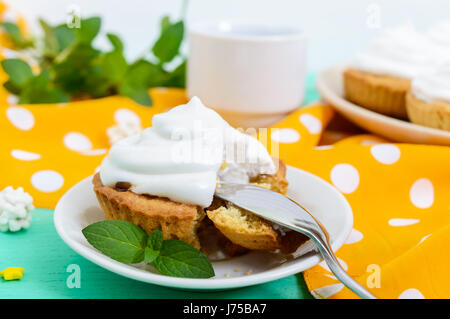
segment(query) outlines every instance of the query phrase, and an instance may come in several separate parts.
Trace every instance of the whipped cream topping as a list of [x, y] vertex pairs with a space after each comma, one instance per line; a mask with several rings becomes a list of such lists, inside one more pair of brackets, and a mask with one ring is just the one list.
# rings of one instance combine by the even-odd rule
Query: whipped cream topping
[[351, 66], [356, 69], [377, 74], [395, 76], [410, 79], [417, 75], [428, 71], [438, 60], [441, 61], [442, 52], [437, 49], [426, 36], [415, 31], [411, 25], [400, 26], [400, 27], [383, 30], [379, 36], [373, 41], [365, 52], [358, 53]]
[[436, 68], [429, 72], [420, 75], [416, 77], [412, 80], [411, 89], [412, 93], [417, 97], [427, 102], [439, 102], [450, 103], [450, 62]]
[[107, 186], [113, 187], [119, 182], [126, 182], [131, 184], [130, 191], [139, 194], [146, 194], [169, 198], [174, 201], [206, 207], [211, 204], [218, 179], [223, 181], [241, 183], [249, 183], [249, 178], [262, 174], [274, 174], [276, 170], [274, 163], [264, 146], [256, 139], [233, 128], [214, 111], [203, 105], [199, 98], [193, 97], [187, 104], [176, 107], [165, 113], [155, 115], [152, 120], [153, 126], [144, 130], [140, 133], [123, 139], [113, 145], [108, 155], [102, 163], [100, 170], [100, 177], [103, 184]]

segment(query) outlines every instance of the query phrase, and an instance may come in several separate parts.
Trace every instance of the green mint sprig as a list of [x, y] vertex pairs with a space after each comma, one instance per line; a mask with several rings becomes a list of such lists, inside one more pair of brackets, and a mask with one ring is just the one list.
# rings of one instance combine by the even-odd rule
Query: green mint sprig
[[185, 242], [180, 240], [169, 240], [163, 241], [161, 229], [154, 230], [149, 237], [142, 228], [130, 222], [115, 220], [108, 220], [95, 223], [88, 226], [81, 231], [91, 245], [109, 257], [120, 262], [127, 263], [139, 263], [143, 261], [150, 263], [163, 275], [188, 278], [209, 278], [215, 275], [214, 270], [210, 262], [204, 254]]
[[[98, 16], [80, 20], [80, 28], [70, 28], [64, 24], [52, 26], [42, 19], [38, 20], [43, 31], [43, 38], [24, 37], [17, 25], [10, 23], [0, 24], [0, 28], [4, 30], [11, 38], [17, 49], [26, 49], [31, 58], [39, 64], [39, 70], [37, 74], [26, 61], [15, 59], [9, 59], [2, 61], [2, 67], [10, 78], [3, 86], [10, 92], [19, 96], [19, 104], [57, 103], [89, 98], [98, 98], [117, 94], [128, 97], [142, 105], [149, 106], [153, 104], [147, 89], [154, 87], [185, 87], [186, 65], [186, 59], [180, 54], [180, 49], [184, 36], [184, 21], [178, 21], [172, 22], [167, 16], [162, 18], [160, 26], [161, 32], [153, 46], [142, 57], [129, 64], [124, 55], [124, 45], [122, 41], [117, 35], [110, 33], [106, 35], [112, 47], [111, 51], [102, 51], [94, 47], [93, 43], [101, 29], [101, 20]], [[168, 64], [178, 57], [181, 62], [173, 69], [168, 69]], [[146, 58], [151, 53], [153, 57]]]

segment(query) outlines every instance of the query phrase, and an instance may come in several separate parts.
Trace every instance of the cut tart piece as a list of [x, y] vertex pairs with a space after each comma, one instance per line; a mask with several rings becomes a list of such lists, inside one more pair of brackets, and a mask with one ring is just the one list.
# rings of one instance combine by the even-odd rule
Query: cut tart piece
[[[252, 213], [227, 202], [222, 202], [219, 207], [210, 207], [207, 211], [207, 216], [214, 224], [217, 229], [234, 244], [252, 250], [264, 250], [273, 251], [279, 249], [284, 253], [292, 253], [301, 245], [309, 239], [300, 233], [290, 231], [285, 232], [270, 222]], [[278, 172], [274, 175], [259, 175], [251, 181], [255, 185], [267, 188], [286, 195], [288, 183], [285, 178], [286, 168], [282, 161], [278, 159]]]

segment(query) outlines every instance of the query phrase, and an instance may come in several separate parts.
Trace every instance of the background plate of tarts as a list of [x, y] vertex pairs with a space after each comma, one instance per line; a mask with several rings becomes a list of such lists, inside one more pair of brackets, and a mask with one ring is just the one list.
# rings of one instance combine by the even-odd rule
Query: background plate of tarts
[[344, 71], [348, 68], [347, 65], [340, 65], [327, 69], [319, 74], [316, 83], [317, 88], [323, 99], [349, 120], [367, 131], [377, 134], [393, 141], [407, 143], [430, 144], [450, 146], [450, 131], [443, 130], [424, 126], [400, 119], [375, 112], [349, 101], [345, 97], [343, 79]]

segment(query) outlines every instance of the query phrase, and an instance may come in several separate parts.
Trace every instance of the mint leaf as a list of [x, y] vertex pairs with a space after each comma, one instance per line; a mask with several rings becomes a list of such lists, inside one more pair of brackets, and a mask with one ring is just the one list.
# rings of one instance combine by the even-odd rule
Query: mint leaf
[[160, 27], [161, 27], [161, 31], [163, 31], [168, 27], [171, 25], [170, 18], [169, 16], [165, 16], [161, 18]]
[[60, 90], [52, 86], [50, 82], [50, 77], [49, 72], [45, 70], [38, 75], [33, 77], [28, 81], [26, 85], [21, 91], [19, 97], [19, 104], [27, 104], [50, 103], [54, 103], [69, 102], [69, 96]]
[[160, 63], [164, 63], [172, 61], [174, 57], [178, 55], [181, 44], [183, 39], [184, 33], [184, 24], [182, 20], [174, 24], [167, 25], [167, 21], [165, 21], [163, 25], [163, 29], [160, 36], [153, 46], [152, 51], [157, 58], [159, 59]]
[[150, 96], [148, 93], [148, 88], [152, 86], [152, 84], [159, 80], [157, 79], [163, 76], [163, 72], [161, 69], [147, 61], [143, 60], [139, 60], [128, 68], [119, 87], [119, 93], [120, 95], [129, 97], [139, 104], [143, 105], [148, 106], [152, 105], [152, 101]]
[[56, 56], [57, 53], [58, 55], [59, 49], [59, 45], [58, 40], [54, 31], [52, 27], [46, 22], [43, 19], [39, 19], [39, 22], [43, 31], [44, 31], [44, 55]]
[[127, 263], [138, 263], [143, 261], [144, 257], [144, 250], [146, 246], [148, 235], [139, 227], [130, 222], [115, 220], [108, 220], [95, 223], [86, 227], [81, 231], [90, 244], [106, 255], [117, 261]]
[[165, 81], [164, 86], [171, 87], [175, 87], [184, 88], [186, 83], [186, 72], [187, 60], [185, 59], [184, 58], [183, 62], [178, 65], [172, 72], [168, 74], [166, 82]]
[[124, 47], [123, 43], [120, 38], [116, 35], [111, 33], [107, 33], [107, 36], [115, 51], [119, 51], [122, 52]]
[[152, 100], [149, 94], [147, 89], [138, 87], [133, 87], [127, 84], [122, 84], [119, 88], [119, 94], [130, 98], [137, 103], [144, 106], [151, 106], [152, 104]]
[[81, 20], [81, 26], [77, 31], [77, 38], [78, 38], [80, 42], [89, 43], [91, 43], [95, 37], [96, 37], [100, 30], [101, 26], [101, 18], [97, 17], [92, 17], [85, 19]]
[[145, 263], [151, 263], [158, 257], [163, 241], [162, 237], [162, 233], [160, 229], [156, 229], [158, 230], [153, 231], [149, 238], [148, 239], [147, 246], [145, 249], [145, 260], [144, 258]]
[[70, 46], [72, 44], [73, 44], [76, 39], [76, 35], [73, 29], [68, 28], [67, 25], [63, 24], [55, 27], [53, 29], [54, 34], [58, 42], [58, 47], [60, 52], [64, 50]]
[[4, 70], [10, 77], [9, 82], [13, 85], [17, 87], [22, 88], [26, 83], [29, 79], [33, 77], [33, 74], [30, 66], [24, 61], [20, 59], [8, 59], [1, 61], [2, 66]]
[[118, 82], [122, 79], [126, 72], [128, 68], [128, 64], [123, 55], [121, 51], [113, 51], [105, 54], [102, 58], [102, 67], [104, 71], [107, 78], [113, 82]]
[[20, 49], [26, 48], [32, 46], [33, 46], [33, 44], [31, 40], [23, 37], [19, 27], [15, 24], [10, 22], [5, 22], [0, 24], [0, 25], [4, 31], [10, 38], [14, 45], [15, 46]]
[[15, 85], [10, 81], [5, 81], [7, 82], [3, 83], [3, 87], [8, 91], [13, 94], [18, 95], [20, 94], [21, 90], [21, 88]]
[[190, 245], [183, 241], [177, 240], [168, 240], [163, 242], [159, 255], [153, 262], [153, 264], [158, 271], [162, 274], [170, 276], [190, 278], [209, 278], [215, 275], [213, 267], [205, 255]]
[[1, 24], [1, 25], [4, 31], [9, 35], [11, 39], [14, 44], [18, 44], [22, 42], [22, 36], [19, 28], [16, 24], [9, 22], [5, 22]]

